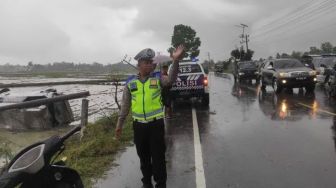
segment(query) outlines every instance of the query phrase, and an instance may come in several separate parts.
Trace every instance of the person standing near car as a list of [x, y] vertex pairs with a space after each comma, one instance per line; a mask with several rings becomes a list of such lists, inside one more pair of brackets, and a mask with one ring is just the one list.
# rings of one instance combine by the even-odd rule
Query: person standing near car
[[[162, 89], [162, 99], [165, 109], [164, 108], [165, 113], [165, 117], [168, 119], [172, 118], [172, 112], [171, 101], [170, 90], [172, 85], [169, 86]], [[166, 64], [162, 66], [161, 71], [161, 76], [164, 77], [168, 77], [168, 64], [167, 66]]]
[[130, 109], [132, 112], [134, 136], [134, 142], [136, 146], [137, 153], [140, 159], [140, 166], [143, 176], [142, 180], [144, 188], [149, 188], [153, 187], [152, 182], [152, 175], [156, 183], [155, 188], [165, 188], [167, 177], [165, 155], [165, 144], [164, 113], [161, 98], [161, 92], [162, 88], [167, 87], [176, 80], [178, 71], [179, 61], [184, 56], [184, 46], [180, 45], [171, 55], [173, 62], [171, 70], [168, 77], [159, 78], [152, 75], [153, 69], [153, 59], [156, 53], [151, 49], [144, 49], [137, 54], [134, 59], [138, 61], [138, 66], [139, 74], [133, 79], [128, 82], [125, 87], [123, 92], [122, 103], [115, 132], [117, 138], [120, 138], [122, 134], [122, 127]]

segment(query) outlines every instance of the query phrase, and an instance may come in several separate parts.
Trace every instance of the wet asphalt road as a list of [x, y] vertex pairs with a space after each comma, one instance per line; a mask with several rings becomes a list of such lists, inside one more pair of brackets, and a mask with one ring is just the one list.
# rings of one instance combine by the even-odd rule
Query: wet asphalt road
[[[194, 140], [192, 117], [192, 106], [196, 109], [202, 152], [204, 172], [206, 187], [213, 188], [220, 188], [225, 187], [236, 188], [247, 187], [245, 188], [298, 187], [313, 188], [317, 187], [332, 188], [336, 187], [336, 167], [335, 138], [336, 132], [334, 128], [336, 102], [327, 98], [320, 86], [316, 88], [315, 94], [305, 94], [296, 89], [291, 93], [287, 92], [278, 96], [274, 95], [272, 88], [268, 87], [265, 92], [260, 91], [255, 84], [234, 84], [233, 80], [210, 74], [210, 107], [207, 109], [198, 104], [188, 101], [175, 104], [175, 119], [169, 120], [166, 125], [168, 186], [173, 188], [196, 187]], [[130, 188], [141, 187], [139, 164], [134, 147], [130, 147], [122, 153], [116, 162], [119, 166], [113, 167], [107, 174], [107, 179], [98, 181], [97, 187]]]

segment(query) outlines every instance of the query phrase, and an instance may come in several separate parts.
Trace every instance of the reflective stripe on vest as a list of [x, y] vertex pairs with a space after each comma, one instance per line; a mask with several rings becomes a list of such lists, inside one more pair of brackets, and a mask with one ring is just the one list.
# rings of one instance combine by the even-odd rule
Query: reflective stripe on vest
[[137, 79], [130, 81], [127, 85], [129, 90], [131, 94], [132, 102], [131, 106], [133, 119], [137, 120], [146, 121], [151, 121], [155, 119], [160, 119], [164, 116], [163, 105], [162, 106], [161, 92], [160, 79], [151, 77], [144, 83]]

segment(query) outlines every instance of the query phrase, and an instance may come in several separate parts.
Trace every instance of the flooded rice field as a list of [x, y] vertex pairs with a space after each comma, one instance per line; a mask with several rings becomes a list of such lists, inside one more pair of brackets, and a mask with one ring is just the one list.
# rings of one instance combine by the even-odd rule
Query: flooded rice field
[[[93, 122], [102, 117], [109, 115], [117, 110], [117, 106], [115, 102], [115, 86], [111, 85], [95, 85], [74, 84], [70, 85], [65, 85], [30, 87], [23, 87], [9, 88], [12, 95], [20, 95], [30, 93], [39, 93], [40, 91], [44, 91], [51, 88], [56, 89], [58, 93], [65, 94], [71, 94], [86, 91], [90, 91], [90, 96], [86, 98], [89, 100], [89, 116], [88, 118], [89, 122]], [[0, 130], [0, 163], [5, 162], [1, 152], [2, 151], [10, 150], [10, 154], [15, 154], [21, 149], [37, 141], [50, 137], [52, 135], [64, 133], [70, 127], [64, 127], [62, 128], [58, 128], [42, 131], [11, 132], [6, 130]], [[0, 77], [0, 83], [4, 84], [13, 83], [33, 83], [52, 82], [75, 81], [88, 80], [90, 79], [57, 78], [58, 79], [42, 78], [44, 79], [36, 78], [26, 78], [24, 79], [8, 78]], [[79, 124], [80, 120], [81, 107], [82, 99], [75, 99], [69, 101], [75, 120], [72, 124], [73, 125]], [[117, 97], [120, 101], [121, 95], [121, 89], [124, 87], [119, 85]]]
[[37, 83], [52, 82], [56, 82], [73, 81], [77, 81], [90, 80], [92, 79], [84, 78], [47, 78], [43, 76], [37, 77], [4, 77], [0, 76], [0, 83], [3, 84], [8, 84], [17, 83], [15, 84], [24, 83]]

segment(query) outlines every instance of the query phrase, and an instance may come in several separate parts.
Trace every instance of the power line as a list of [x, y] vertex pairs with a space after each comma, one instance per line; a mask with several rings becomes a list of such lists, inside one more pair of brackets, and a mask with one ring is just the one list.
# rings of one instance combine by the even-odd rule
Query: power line
[[[318, 27], [314, 29], [303, 32], [297, 33], [293, 35], [288, 36], [284, 36], [280, 37], [274, 39], [273, 42], [279, 41], [287, 39], [291, 39], [294, 35], [295, 37], [295, 39], [300, 38], [307, 37], [307, 34], [309, 34], [313, 32], [320, 31], [324, 31], [328, 29], [329, 30], [334, 27], [336, 26], [336, 21], [335, 23], [329, 24], [328, 23], [328, 27]], [[261, 44], [265, 43], [265, 42], [257, 40], [255, 43], [259, 43]], [[269, 43], [269, 41], [266, 42]], [[281, 35], [280, 33], [279, 35]]]
[[[319, 14], [334, 8], [335, 4], [335, 2], [333, 1], [325, 1], [321, 3], [320, 4], [317, 8], [315, 8], [313, 9], [308, 12], [304, 12], [304, 13], [293, 18], [285, 21], [285, 22], [275, 27], [269, 29], [263, 32], [253, 36], [253, 38], [258, 38], [263, 37], [267, 34], [271, 33], [273, 31], [278, 29], [282, 29], [286, 28], [286, 26], [293, 24], [298, 24], [296, 23], [301, 22], [308, 18], [314, 17]], [[314, 14], [315, 13], [317, 14]]]
[[300, 13], [300, 11], [303, 11], [308, 7], [310, 6], [317, 1], [313, 0], [310, 0], [312, 1], [306, 3], [291, 11], [285, 15], [281, 17], [274, 20], [273, 21], [273, 22], [263, 25], [258, 29], [256, 31], [264, 29], [262, 28], [267, 28], [275, 24], [277, 24], [277, 22], [281, 22], [287, 17], [293, 16], [294, 15]]
[[[306, 13], [311, 11], [315, 9], [316, 11], [316, 7], [321, 5], [325, 3], [327, 0], [326, 1], [320, 2], [315, 3], [317, 2], [310, 3], [310, 5], [306, 6], [298, 11], [294, 12], [295, 13], [290, 14], [287, 16], [282, 17], [276, 20], [277, 21], [273, 22], [278, 24], [274, 24], [271, 27], [272, 23], [267, 27], [261, 28], [257, 30], [256, 35], [260, 35], [264, 33], [265, 33], [265, 29], [267, 31], [278, 27], [283, 25], [289, 22], [290, 21], [294, 20], [301, 16], [306, 14]], [[261, 30], [261, 32], [258, 32], [258, 30]]]
[[[307, 17], [309, 19], [300, 20], [302, 21], [298, 22], [294, 25], [289, 26], [289, 28], [287, 27], [285, 31], [279, 30], [274, 33], [276, 34], [265, 34], [264, 36], [260, 37], [254, 37], [255, 41], [259, 41], [258, 38], [261, 38], [266, 39], [270, 37], [271, 36], [275, 37], [277, 36], [281, 36], [285, 33], [283, 32], [293, 31], [299, 28], [301, 28], [308, 25], [304, 25], [307, 23], [310, 23], [316, 19], [322, 16], [324, 16], [328, 14], [333, 12], [334, 10], [332, 9], [336, 7], [336, 4], [332, 4], [334, 5], [328, 7], [328, 9], [322, 11], [321, 9], [317, 14]], [[302, 33], [301, 31], [300, 33], [296, 33], [298, 34]]]
[[264, 35], [260, 35], [253, 38], [259, 38], [265, 38], [270, 36], [274, 36], [274, 33], [279, 33], [288, 32], [289, 28], [290, 29], [294, 30], [295, 28], [299, 28], [306, 25], [303, 24], [311, 22], [329, 13], [330, 13], [335, 6], [336, 4], [329, 4], [327, 5], [323, 5], [323, 7], [319, 7], [319, 8], [314, 10], [310, 12], [310, 15], [307, 13], [303, 15], [300, 17], [294, 19], [287, 22], [282, 25], [278, 26], [277, 28], [273, 28], [262, 34]]

